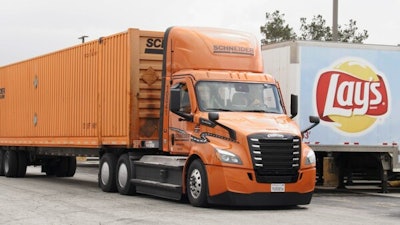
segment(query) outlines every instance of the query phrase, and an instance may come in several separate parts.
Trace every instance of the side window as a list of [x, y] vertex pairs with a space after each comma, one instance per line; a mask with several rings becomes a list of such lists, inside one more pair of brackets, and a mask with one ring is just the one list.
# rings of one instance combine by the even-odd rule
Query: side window
[[180, 86], [180, 110], [178, 111], [185, 113], [190, 113], [191, 111], [191, 106], [190, 101], [188, 88], [186, 83], [182, 83]]

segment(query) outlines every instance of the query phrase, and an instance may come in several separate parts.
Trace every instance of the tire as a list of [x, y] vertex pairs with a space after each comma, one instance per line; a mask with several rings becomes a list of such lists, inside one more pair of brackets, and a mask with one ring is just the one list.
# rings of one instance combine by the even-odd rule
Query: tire
[[0, 150], [0, 176], [4, 176], [4, 162], [3, 158], [4, 160], [4, 155], [5, 151], [4, 150]]
[[50, 164], [52, 164], [52, 162], [50, 163], [47, 164], [49, 165], [42, 165], [42, 170], [45, 171], [47, 177], [48, 176], [55, 176], [56, 174], [56, 167]]
[[74, 157], [61, 157], [59, 162], [55, 169], [55, 175], [58, 177], [73, 177], [76, 171], [76, 158]]
[[26, 175], [27, 165], [27, 161], [26, 152], [20, 151], [18, 153], [17, 151], [18, 161], [17, 172], [16, 177], [24, 177]]
[[115, 155], [111, 153], [105, 153], [101, 158], [100, 162], [99, 171], [99, 178], [98, 176], [99, 181], [99, 185], [101, 189], [105, 192], [115, 192], [117, 191], [116, 178], [116, 166], [117, 160]]
[[57, 169], [59, 162], [59, 158], [55, 157], [51, 157], [44, 159], [41, 164], [42, 168], [42, 172], [45, 172], [46, 174], [46, 176], [55, 176], [56, 174]]
[[68, 167], [68, 158], [66, 157], [60, 157], [60, 158], [54, 169], [55, 171], [55, 175], [58, 177], [65, 177], [67, 173]]
[[116, 182], [117, 188], [119, 193], [123, 195], [133, 195], [136, 193], [136, 189], [135, 185], [130, 182], [130, 181], [133, 177], [134, 172], [132, 170], [131, 162], [128, 154], [124, 154], [119, 157], [118, 163], [117, 161]]
[[18, 155], [16, 151], [8, 150], [4, 153], [4, 173], [6, 177], [17, 177], [18, 171]]
[[69, 157], [68, 162], [68, 168], [67, 172], [66, 177], [73, 177], [76, 171], [77, 165], [76, 157]]
[[200, 159], [196, 159], [190, 164], [186, 178], [186, 182], [187, 194], [188, 199], [191, 204], [192, 205], [196, 207], [207, 207], [208, 205], [207, 196], [208, 198], [208, 185], [207, 176], [204, 165], [203, 164]]

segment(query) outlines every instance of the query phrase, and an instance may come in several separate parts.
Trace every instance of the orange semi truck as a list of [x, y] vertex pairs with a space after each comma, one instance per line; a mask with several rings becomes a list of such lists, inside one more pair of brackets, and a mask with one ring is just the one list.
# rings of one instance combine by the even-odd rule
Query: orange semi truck
[[[99, 156], [99, 185], [104, 192], [118, 192], [125, 195], [140, 193], [178, 200], [186, 195], [192, 205], [204, 207], [209, 204], [267, 206], [309, 204], [314, 190], [316, 177], [314, 152], [302, 142], [302, 133], [292, 119], [297, 113], [297, 97], [292, 98], [290, 117], [283, 103], [278, 83], [271, 75], [262, 74], [263, 66], [261, 51], [255, 38], [245, 33], [223, 29], [203, 28], [171, 27], [165, 33], [133, 29], [52, 53], [9, 65], [0, 68], [0, 174], [9, 177], [24, 177], [28, 165], [40, 166], [45, 174], [71, 178], [76, 172], [76, 156]], [[310, 129], [319, 122], [319, 118], [310, 116]]]

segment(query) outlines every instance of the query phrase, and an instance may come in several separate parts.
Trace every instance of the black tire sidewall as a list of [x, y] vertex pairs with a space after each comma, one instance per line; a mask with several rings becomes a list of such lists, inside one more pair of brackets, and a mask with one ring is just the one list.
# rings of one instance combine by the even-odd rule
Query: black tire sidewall
[[66, 177], [73, 177], [76, 171], [77, 164], [76, 159], [76, 157], [69, 157], [68, 162], [68, 169], [66, 175]]
[[[98, 176], [100, 188], [105, 192], [115, 192], [117, 191], [116, 178], [116, 166], [117, 160], [115, 155], [111, 153], [105, 153], [101, 158], [100, 162], [99, 171], [99, 178]], [[101, 178], [102, 174], [102, 169], [105, 164], [108, 164], [109, 168], [109, 172], [108, 177], [109, 175], [108, 183], [104, 184]]]
[[18, 151], [20, 152], [17, 152], [18, 164], [17, 172], [16, 176], [19, 177], [24, 177], [26, 174], [27, 167], [27, 163], [26, 152], [22, 151]]
[[5, 165], [6, 160], [8, 164], [8, 169], [7, 171], [4, 165], [4, 168], [4, 173], [6, 177], [16, 177], [18, 172], [18, 156], [16, 151], [9, 150], [4, 153], [4, 163]]
[[[132, 166], [128, 154], [125, 154], [121, 155], [117, 163], [116, 179], [116, 183], [117, 187], [119, 193], [123, 195], [133, 195], [136, 193], [136, 189], [135, 185], [130, 182], [131, 179], [135, 177], [133, 177], [134, 172], [132, 170]], [[118, 175], [121, 164], [125, 164], [127, 168], [128, 178], [127, 182], [125, 185], [125, 187], [120, 186], [119, 181], [119, 177]]]
[[[204, 166], [200, 159], [196, 159], [190, 164], [186, 178], [186, 189], [188, 199], [191, 204], [192, 205], [198, 207], [207, 207], [208, 205], [208, 200], [207, 202], [208, 194], [208, 183], [206, 171]], [[201, 177], [202, 183], [200, 195], [198, 198], [194, 198], [191, 193], [190, 188], [190, 177], [193, 170], [195, 170], [195, 169], [199, 170]]]
[[5, 151], [4, 150], [0, 150], [0, 176], [4, 176], [4, 155]]

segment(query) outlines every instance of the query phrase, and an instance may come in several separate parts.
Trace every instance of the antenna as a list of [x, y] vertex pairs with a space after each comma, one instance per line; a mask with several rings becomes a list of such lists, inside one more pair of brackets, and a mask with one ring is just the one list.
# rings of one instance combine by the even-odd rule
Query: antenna
[[77, 39], [81, 39], [83, 44], [84, 42], [85, 44], [85, 38], [89, 37], [85, 35], [82, 36]]

